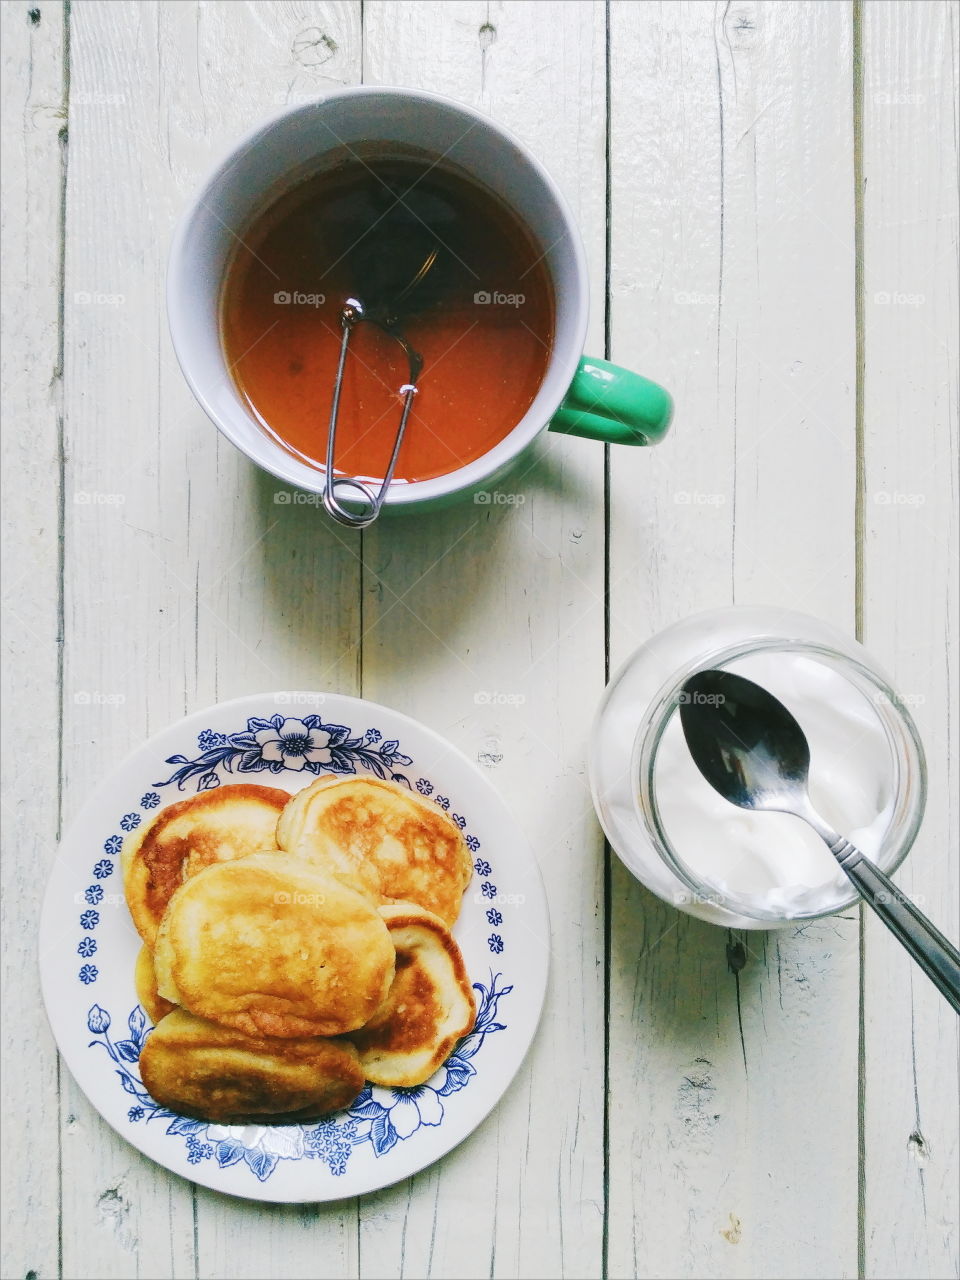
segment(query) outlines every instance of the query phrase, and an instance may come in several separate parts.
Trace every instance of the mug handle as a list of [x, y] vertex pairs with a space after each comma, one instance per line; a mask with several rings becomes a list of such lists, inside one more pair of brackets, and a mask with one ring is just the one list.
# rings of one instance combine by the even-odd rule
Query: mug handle
[[642, 376], [600, 358], [583, 357], [568, 391], [549, 424], [550, 430], [609, 443], [636, 445], [654, 445], [666, 435], [673, 415], [673, 401], [668, 392]]

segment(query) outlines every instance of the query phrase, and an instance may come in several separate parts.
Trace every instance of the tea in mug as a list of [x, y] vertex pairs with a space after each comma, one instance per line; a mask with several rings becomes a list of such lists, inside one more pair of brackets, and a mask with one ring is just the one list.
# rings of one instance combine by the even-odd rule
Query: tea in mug
[[[487, 189], [448, 163], [422, 155], [366, 155], [351, 152], [276, 198], [243, 232], [225, 277], [221, 299], [221, 335], [226, 360], [241, 396], [263, 429], [299, 459], [321, 469], [324, 465], [332, 396], [341, 349], [341, 311], [349, 298], [383, 315], [423, 361], [413, 405], [394, 478], [400, 482], [443, 476], [479, 458], [505, 438], [527, 412], [545, 376], [554, 337], [555, 298], [543, 251], [517, 215]], [[408, 356], [387, 328], [361, 322], [351, 332], [338, 415], [336, 472], [376, 480], [384, 475], [403, 408], [400, 388], [411, 380]]]

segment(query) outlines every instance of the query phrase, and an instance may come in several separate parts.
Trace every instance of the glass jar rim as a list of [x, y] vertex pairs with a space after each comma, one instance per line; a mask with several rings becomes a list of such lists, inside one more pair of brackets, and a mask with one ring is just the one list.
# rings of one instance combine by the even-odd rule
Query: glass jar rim
[[[684, 682], [696, 671], [723, 666], [760, 652], [799, 652], [814, 659], [825, 659], [848, 679], [851, 671], [856, 678], [849, 682], [865, 697], [863, 685], [871, 687], [888, 705], [904, 731], [908, 743], [916, 755], [919, 792], [893, 857], [881, 866], [888, 876], [901, 866], [916, 838], [926, 806], [926, 756], [913, 718], [884, 675], [852, 655], [823, 642], [787, 636], [752, 636], [699, 655], [695, 662], [672, 673], [651, 701], [644, 721], [635, 735], [631, 761], [635, 815], [659, 856], [688, 889], [696, 901], [705, 901], [744, 918], [768, 924], [815, 920], [836, 914], [860, 901], [851, 884], [851, 894], [830, 908], [786, 917], [777, 911], [761, 908], [731, 893], [725, 893], [694, 876], [672, 845], [664, 827], [657, 802], [654, 777], [659, 745], [677, 707], [677, 696]], [[904, 754], [894, 739], [885, 717], [877, 710], [876, 715], [886, 738], [893, 771], [893, 794], [898, 802], [904, 790]], [[896, 806], [887, 831], [893, 830], [896, 820]]]

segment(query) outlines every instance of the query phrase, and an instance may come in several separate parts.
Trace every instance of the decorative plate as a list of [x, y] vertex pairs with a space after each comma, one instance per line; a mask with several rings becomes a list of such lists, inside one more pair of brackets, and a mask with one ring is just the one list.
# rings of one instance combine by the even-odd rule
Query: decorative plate
[[[540, 873], [521, 831], [478, 768], [427, 727], [386, 707], [338, 694], [287, 692], [246, 697], [191, 716], [154, 737], [124, 761], [90, 798], [61, 847], [48, 886], [39, 932], [42, 980], [47, 1011], [60, 1051], [91, 1103], [121, 1135], [153, 1160], [194, 1182], [237, 1196], [280, 1202], [323, 1201], [358, 1195], [404, 1179], [445, 1155], [480, 1123], [507, 1089], [527, 1050], [539, 1019], [548, 970], [549, 926]], [[124, 902], [119, 856], [124, 838], [163, 805], [227, 781], [265, 782], [294, 793], [324, 771], [392, 779], [440, 805], [465, 833], [475, 869], [454, 931], [474, 987], [478, 1011], [476, 1026], [427, 1084], [407, 1090], [368, 1086], [350, 1108], [319, 1123], [278, 1126], [217, 1126], [181, 1117], [156, 1104], [141, 1085], [137, 1059], [152, 1026], [136, 997], [132, 973], [140, 942]]]

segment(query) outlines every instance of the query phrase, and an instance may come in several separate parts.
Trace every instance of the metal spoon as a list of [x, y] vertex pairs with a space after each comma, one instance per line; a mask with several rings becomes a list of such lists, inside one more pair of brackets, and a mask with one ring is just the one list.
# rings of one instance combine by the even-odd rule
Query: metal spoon
[[808, 793], [809, 747], [803, 730], [788, 709], [765, 689], [743, 677], [722, 670], [704, 670], [685, 681], [679, 708], [682, 727], [691, 755], [706, 780], [727, 800], [744, 809], [792, 813], [807, 822], [822, 838], [851, 882], [939, 989], [956, 1012], [960, 1013], [960, 953], [873, 862], [826, 823], [814, 809]]

